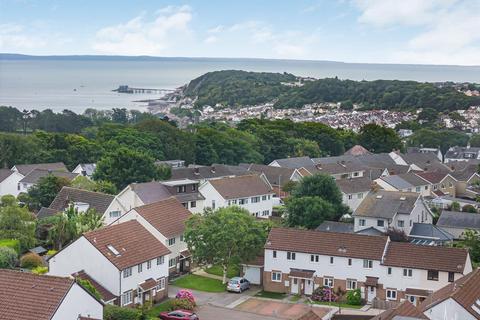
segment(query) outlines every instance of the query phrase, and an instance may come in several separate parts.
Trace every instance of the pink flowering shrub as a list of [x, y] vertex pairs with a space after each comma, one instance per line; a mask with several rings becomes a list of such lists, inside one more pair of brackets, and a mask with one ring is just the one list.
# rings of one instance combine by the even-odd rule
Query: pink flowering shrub
[[195, 299], [191, 291], [183, 289], [179, 291], [178, 292], [176, 295], [176, 299], [184, 300], [188, 300], [191, 304], [195, 305]]

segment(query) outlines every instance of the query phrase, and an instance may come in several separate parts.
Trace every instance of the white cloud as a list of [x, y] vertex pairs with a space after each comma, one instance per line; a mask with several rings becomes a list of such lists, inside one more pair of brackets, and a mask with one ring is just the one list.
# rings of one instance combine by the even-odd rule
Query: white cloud
[[400, 1], [392, 0], [355, 0], [355, 4], [362, 12], [359, 18], [359, 22], [381, 28], [387, 26], [415, 26], [414, 33], [401, 49], [392, 54], [390, 58], [392, 62], [411, 63], [444, 64], [480, 65], [480, 15], [480, 2], [465, 0], [404, 0]]
[[43, 37], [32, 36], [26, 31], [24, 26], [16, 24], [0, 24], [0, 52], [16, 52], [44, 47], [47, 45], [47, 41]]
[[210, 44], [214, 43], [218, 41], [218, 38], [215, 36], [208, 36], [204, 41], [205, 43]]
[[173, 6], [168, 6], [157, 11], [156, 16], [153, 20], [149, 20], [142, 14], [130, 20], [125, 23], [107, 27], [100, 29], [96, 34], [93, 49], [98, 52], [109, 54], [138, 55], [156, 55], [165, 53], [166, 50], [172, 47], [183, 38], [189, 36], [190, 32], [189, 24], [192, 19], [192, 9], [188, 6], [175, 7]]

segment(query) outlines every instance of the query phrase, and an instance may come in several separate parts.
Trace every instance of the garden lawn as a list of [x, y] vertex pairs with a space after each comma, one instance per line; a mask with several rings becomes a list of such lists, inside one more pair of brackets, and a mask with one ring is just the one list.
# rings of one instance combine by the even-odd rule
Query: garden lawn
[[[204, 270], [207, 273], [218, 276], [223, 277], [223, 268], [219, 265], [215, 265], [213, 266]], [[238, 276], [239, 276], [240, 272], [239, 266], [237, 265], [230, 265], [227, 269], [227, 278], [232, 278]]]
[[148, 319], [158, 319], [159, 317], [160, 312], [169, 311], [170, 305], [170, 299], [159, 304], [154, 305], [148, 312], [147, 315]]
[[261, 291], [254, 295], [257, 297], [274, 299], [278, 299], [280, 300], [286, 297], [286, 294], [282, 293], [271, 292], [265, 291]]
[[173, 285], [179, 287], [208, 292], [225, 292], [226, 286], [219, 280], [209, 278], [192, 274], [189, 275], [185, 276], [178, 279], [173, 282]]
[[316, 301], [312, 301], [308, 302], [305, 303], [309, 303], [319, 305], [327, 305], [334, 306], [342, 308], [360, 309], [364, 306], [362, 305], [352, 305], [345, 303], [330, 302]]

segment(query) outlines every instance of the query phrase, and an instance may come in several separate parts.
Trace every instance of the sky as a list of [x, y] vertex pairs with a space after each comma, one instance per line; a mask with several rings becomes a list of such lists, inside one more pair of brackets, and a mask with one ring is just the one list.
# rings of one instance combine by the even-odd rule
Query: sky
[[91, 54], [114, 55], [143, 55], [177, 57], [225, 57], [324, 60], [349, 62], [472, 65], [480, 65], [480, 0], [255, 0], [228, 1], [212, 0], [171, 1], [157, 0], [115, 0], [76, 0], [0, 0], [0, 52], [39, 55], [76, 55]]

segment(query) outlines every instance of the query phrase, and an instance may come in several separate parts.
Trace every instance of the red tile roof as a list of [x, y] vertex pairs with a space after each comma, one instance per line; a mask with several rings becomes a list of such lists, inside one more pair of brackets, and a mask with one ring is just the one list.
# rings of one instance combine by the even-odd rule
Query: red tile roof
[[480, 299], [480, 268], [474, 271], [435, 292], [425, 300], [420, 306], [422, 311], [426, 311], [445, 300], [449, 298], [453, 299], [462, 306], [476, 318], [480, 318], [480, 314], [472, 308], [475, 303], [480, 310], [480, 304], [476, 302]]
[[37, 275], [30, 273], [24, 273], [10, 270], [0, 269], [0, 319], [11, 320], [50, 320], [53, 316], [74, 283], [74, 279], [42, 275]]
[[388, 266], [407, 267], [428, 270], [434, 270], [452, 272], [463, 273], [467, 258], [468, 252], [466, 249], [445, 247], [441, 246], [422, 246], [409, 243], [395, 242], [390, 242], [385, 256], [383, 264]]
[[182, 234], [184, 232], [186, 220], [192, 215], [178, 200], [173, 197], [170, 198], [132, 209], [137, 212], [164, 236], [168, 238]]
[[394, 320], [397, 316], [404, 317], [409, 317], [413, 319], [428, 319], [420, 310], [420, 309], [416, 307], [408, 301], [405, 301], [395, 307], [385, 311], [370, 320]]
[[[84, 234], [83, 236], [112, 263], [121, 271], [129, 267], [169, 254], [171, 252], [166, 247], [136, 220], [132, 220], [125, 222], [109, 226], [93, 231]], [[108, 246], [111, 246], [118, 252], [116, 253], [109, 249]]]
[[113, 300], [117, 298], [117, 296], [116, 296], [107, 289], [100, 284], [88, 274], [83, 270], [80, 271], [71, 275], [74, 277], [77, 278], [84, 280], [88, 280], [93, 287], [99, 292], [104, 302], [108, 302]]
[[387, 237], [381, 236], [375, 236], [316, 231], [291, 228], [272, 228], [269, 235], [265, 248], [275, 250], [290, 251], [317, 254], [348, 257], [364, 259], [381, 260], [385, 246], [387, 242]]

